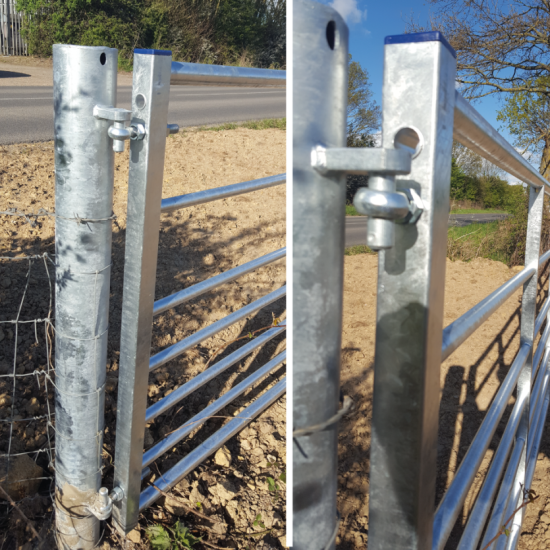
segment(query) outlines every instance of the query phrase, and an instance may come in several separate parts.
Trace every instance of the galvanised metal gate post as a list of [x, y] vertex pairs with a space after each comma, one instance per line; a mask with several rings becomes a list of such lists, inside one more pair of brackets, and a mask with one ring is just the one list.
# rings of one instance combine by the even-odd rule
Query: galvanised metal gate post
[[123, 314], [122, 318], [117, 417], [116, 457], [114, 487], [122, 490], [124, 496], [113, 506], [113, 518], [118, 529], [127, 533], [138, 523], [144, 429], [147, 400], [150, 349], [153, 321], [153, 311], [159, 236], [159, 226], [166, 141], [171, 68], [171, 51], [135, 50], [132, 98], [132, 124], [145, 130], [143, 139], [131, 141], [128, 198], [128, 208], [123, 295]]
[[383, 145], [387, 148], [399, 145], [400, 136], [416, 136], [418, 141], [410, 175], [396, 179], [396, 189], [413, 188], [420, 196], [426, 208], [416, 225], [395, 225], [395, 246], [379, 253], [377, 315], [370, 477], [369, 549], [424, 550], [431, 548], [434, 512], [439, 400], [447, 225], [449, 206], [450, 159], [452, 151], [456, 64], [454, 52], [439, 32], [386, 37], [383, 94]]
[[101, 487], [101, 457], [104, 422], [104, 402], [111, 261], [113, 184], [114, 174], [113, 142], [107, 133], [112, 122], [94, 117], [94, 107], [99, 104], [110, 106], [116, 104], [117, 50], [101, 47], [54, 45], [53, 50], [56, 193], [56, 251], [55, 350], [56, 394], [55, 417], [56, 525], [59, 548], [92, 549], [99, 541], [99, 520], [87, 509]]
[[[294, 0], [294, 39], [293, 198], [293, 347], [293, 404], [294, 428], [305, 428], [325, 422], [337, 412], [339, 403], [341, 338], [343, 291], [344, 229], [346, 179], [342, 172], [323, 175], [312, 167], [312, 151], [318, 146], [345, 148], [348, 68], [348, 28], [336, 11], [324, 5], [304, 0]], [[338, 526], [336, 504], [337, 474], [337, 423], [327, 429], [305, 436], [293, 437], [293, 519], [293, 546], [296, 550], [333, 548]]]

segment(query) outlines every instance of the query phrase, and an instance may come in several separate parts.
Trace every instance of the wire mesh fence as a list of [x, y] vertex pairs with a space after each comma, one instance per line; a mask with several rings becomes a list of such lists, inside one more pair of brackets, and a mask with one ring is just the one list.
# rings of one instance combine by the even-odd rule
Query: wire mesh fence
[[20, 514], [8, 514], [14, 506], [25, 515], [33, 516], [33, 510], [40, 509], [45, 515], [52, 514], [49, 495], [53, 487], [55, 432], [55, 420], [53, 396], [55, 373], [52, 362], [53, 344], [53, 281], [55, 270], [53, 258], [47, 253], [35, 255], [0, 256], [0, 302], [2, 306], [0, 317], [0, 483], [2, 501], [1, 522], [13, 532], [22, 545], [28, 538], [24, 532], [31, 524], [22, 518]]

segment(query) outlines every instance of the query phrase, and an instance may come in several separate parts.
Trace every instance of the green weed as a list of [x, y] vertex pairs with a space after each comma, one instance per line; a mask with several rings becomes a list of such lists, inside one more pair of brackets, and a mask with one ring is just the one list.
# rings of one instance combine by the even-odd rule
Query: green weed
[[190, 549], [197, 543], [201, 541], [201, 537], [196, 537], [191, 534], [190, 530], [181, 523], [178, 520], [173, 527], [165, 527], [161, 525], [154, 525], [148, 528], [146, 532], [153, 550], [177, 550], [185, 548]]

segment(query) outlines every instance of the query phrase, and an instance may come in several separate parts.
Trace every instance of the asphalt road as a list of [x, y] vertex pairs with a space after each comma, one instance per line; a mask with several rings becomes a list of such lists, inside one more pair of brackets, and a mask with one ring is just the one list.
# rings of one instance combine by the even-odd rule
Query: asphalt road
[[[280, 118], [286, 116], [286, 89], [265, 89], [255, 88], [171, 86], [168, 123], [175, 123], [181, 126], [197, 126], [269, 118]], [[6, 86], [0, 88], [0, 144], [42, 141], [53, 139], [53, 87]], [[131, 86], [119, 86], [118, 91], [118, 107], [131, 108]]]
[[[366, 244], [366, 236], [367, 218], [363, 216], [346, 216], [345, 241], [345, 246], [348, 247]], [[508, 214], [451, 214], [449, 217], [449, 227], [453, 226], [457, 226], [461, 227], [469, 225], [473, 223], [488, 223], [506, 218]]]

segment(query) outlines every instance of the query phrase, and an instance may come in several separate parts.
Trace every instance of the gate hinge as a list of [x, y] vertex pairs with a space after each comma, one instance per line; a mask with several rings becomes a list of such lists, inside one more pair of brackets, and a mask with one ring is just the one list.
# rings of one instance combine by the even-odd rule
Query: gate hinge
[[413, 189], [396, 190], [395, 176], [410, 174], [412, 159], [416, 154], [414, 149], [398, 148], [394, 149], [382, 148], [329, 148], [319, 145], [311, 150], [311, 166], [322, 174], [330, 175], [331, 173], [369, 175], [369, 187], [360, 188], [354, 198], [354, 205], [360, 214], [368, 215], [366, 243], [373, 250], [388, 249], [394, 247], [395, 233], [394, 222], [416, 224], [424, 209], [424, 205], [418, 193]]
[[[109, 127], [108, 132], [109, 137], [113, 140], [113, 150], [116, 152], [123, 152], [125, 147], [124, 142], [128, 140], [138, 141], [143, 140], [147, 133], [144, 123], [138, 122], [130, 123], [132, 116], [132, 112], [122, 108], [116, 108], [112, 106], [96, 105], [93, 109], [93, 116], [97, 118], [112, 121], [113, 125]], [[166, 135], [175, 134], [179, 132], [179, 125], [175, 124], [168, 124], [167, 127]]]
[[113, 503], [122, 500], [124, 493], [120, 487], [115, 487], [109, 495], [107, 487], [101, 487], [98, 492], [95, 499], [88, 508], [88, 509], [94, 516], [100, 520], [107, 520], [112, 514]]

